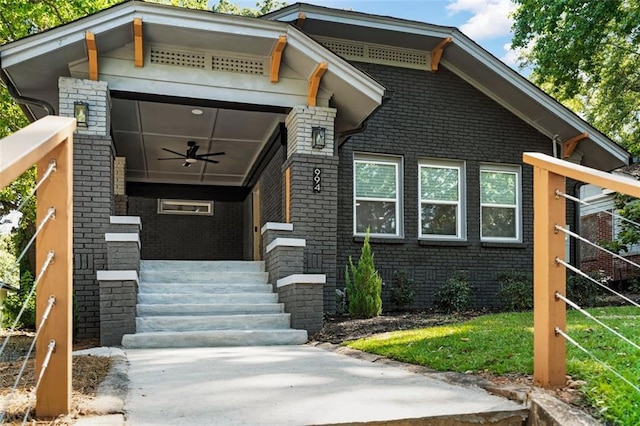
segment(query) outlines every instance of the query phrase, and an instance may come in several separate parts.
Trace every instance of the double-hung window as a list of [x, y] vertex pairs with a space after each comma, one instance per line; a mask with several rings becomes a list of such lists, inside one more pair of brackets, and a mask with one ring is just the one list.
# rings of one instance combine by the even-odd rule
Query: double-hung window
[[483, 241], [521, 242], [521, 167], [487, 164], [480, 167], [481, 237]]
[[432, 239], [462, 240], [466, 239], [466, 226], [464, 199], [464, 187], [465, 175], [463, 162], [432, 160], [424, 160], [419, 163], [419, 192], [420, 196], [419, 233], [419, 238]]
[[402, 158], [393, 156], [381, 156], [355, 155], [354, 160], [354, 235], [363, 235], [369, 230], [370, 234], [376, 236], [402, 236], [401, 174]]

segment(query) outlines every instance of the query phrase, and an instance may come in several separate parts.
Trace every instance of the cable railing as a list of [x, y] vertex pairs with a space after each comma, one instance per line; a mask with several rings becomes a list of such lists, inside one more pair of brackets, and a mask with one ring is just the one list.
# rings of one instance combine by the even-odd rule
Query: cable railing
[[18, 257], [9, 274], [13, 274], [19, 267], [20, 261], [35, 244], [36, 264], [39, 271], [21, 308], [0, 348], [0, 356], [5, 351], [27, 305], [35, 297], [38, 322], [34, 339], [24, 359], [10, 393], [1, 408], [0, 423], [5, 420], [9, 406], [34, 349], [37, 382], [31, 391], [22, 424], [26, 424], [35, 401], [37, 416], [42, 419], [53, 418], [69, 412], [71, 391], [72, 297], [72, 218], [73, 160], [72, 153], [73, 133], [76, 127], [76, 119], [53, 116], [48, 116], [33, 123], [10, 136], [0, 140], [0, 189], [4, 188], [36, 163], [38, 175], [36, 187], [21, 202], [17, 211], [22, 210], [30, 199], [35, 195], [37, 199], [35, 233]]
[[[564, 386], [566, 379], [566, 346], [567, 342], [586, 354], [604, 369], [609, 371], [640, 395], [640, 387], [631, 380], [601, 360], [596, 355], [568, 333], [566, 321], [566, 305], [571, 307], [635, 350], [640, 350], [639, 343], [597, 318], [566, 296], [566, 272], [571, 271], [636, 307], [640, 308], [640, 304], [606, 285], [563, 259], [565, 250], [565, 236], [589, 245], [636, 268], [640, 268], [638, 264], [591, 241], [564, 227], [567, 200], [586, 205], [583, 201], [565, 193], [566, 178], [592, 184], [618, 192], [640, 198], [640, 182], [571, 163], [538, 153], [524, 153], [523, 162], [534, 166], [534, 383], [544, 387]], [[615, 213], [606, 212], [616, 217]]]

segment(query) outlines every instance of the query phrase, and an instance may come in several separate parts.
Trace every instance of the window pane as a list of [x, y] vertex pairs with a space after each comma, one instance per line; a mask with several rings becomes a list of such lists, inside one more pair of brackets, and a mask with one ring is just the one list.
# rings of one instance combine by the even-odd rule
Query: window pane
[[396, 234], [396, 202], [356, 201], [356, 233], [366, 233], [368, 227], [371, 234]]
[[448, 168], [421, 167], [421, 187], [422, 193], [421, 195], [423, 200], [454, 201], [458, 201], [458, 169]]
[[516, 208], [510, 208], [488, 207], [482, 207], [482, 236], [485, 237], [508, 238], [516, 238]]
[[396, 198], [396, 166], [391, 164], [363, 163], [355, 162], [356, 174], [356, 197], [383, 198]]
[[516, 174], [508, 172], [482, 171], [480, 176], [481, 180], [481, 203], [486, 204], [516, 205]]
[[422, 217], [422, 234], [427, 235], [446, 235], [457, 236], [457, 225], [456, 221], [457, 209], [457, 205], [440, 205], [423, 203], [421, 211]]

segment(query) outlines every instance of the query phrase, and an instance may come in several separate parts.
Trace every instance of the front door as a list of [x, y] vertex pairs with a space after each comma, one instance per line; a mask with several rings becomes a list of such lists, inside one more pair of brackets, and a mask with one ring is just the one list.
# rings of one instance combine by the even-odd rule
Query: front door
[[259, 188], [255, 187], [252, 193], [252, 201], [253, 243], [253, 260], [257, 261], [262, 259], [260, 248], [261, 235], [260, 222], [260, 197]]

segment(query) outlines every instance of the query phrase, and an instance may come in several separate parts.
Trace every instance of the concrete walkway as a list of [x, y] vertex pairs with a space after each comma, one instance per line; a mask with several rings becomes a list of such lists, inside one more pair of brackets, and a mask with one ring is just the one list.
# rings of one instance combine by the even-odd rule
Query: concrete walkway
[[125, 350], [129, 363], [129, 390], [125, 404], [126, 424], [134, 426], [149, 425], [298, 425], [380, 421], [484, 412], [492, 413], [488, 417], [505, 418], [504, 412], [521, 413], [522, 406], [479, 389], [456, 386], [390, 366], [363, 361], [310, 346], [272, 346], [268, 347], [252, 347]]

